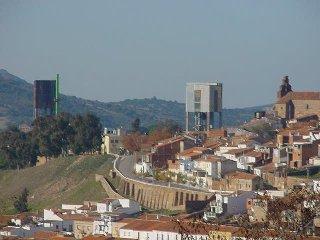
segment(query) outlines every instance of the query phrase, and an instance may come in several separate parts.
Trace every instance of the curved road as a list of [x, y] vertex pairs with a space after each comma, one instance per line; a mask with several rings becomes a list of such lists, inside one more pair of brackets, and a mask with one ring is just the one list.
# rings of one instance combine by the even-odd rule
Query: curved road
[[116, 169], [118, 171], [125, 177], [132, 180], [136, 180], [142, 182], [150, 184], [157, 186], [161, 186], [170, 187], [188, 190], [202, 192], [209, 193], [213, 193], [206, 190], [197, 188], [196, 187], [188, 186], [180, 184], [175, 183], [171, 183], [160, 181], [155, 180], [150, 178], [146, 178], [140, 177], [135, 174], [134, 173], [134, 166], [135, 162], [133, 156], [129, 155], [131, 156], [121, 156], [117, 157], [114, 163], [114, 166]]

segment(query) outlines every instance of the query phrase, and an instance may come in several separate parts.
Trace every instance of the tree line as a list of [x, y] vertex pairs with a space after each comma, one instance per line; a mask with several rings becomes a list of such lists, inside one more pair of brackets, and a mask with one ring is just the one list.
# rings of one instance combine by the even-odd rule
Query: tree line
[[131, 131], [127, 135], [123, 136], [122, 141], [125, 149], [131, 153], [141, 151], [143, 147], [149, 147], [157, 143], [158, 141], [172, 137], [176, 134], [181, 132], [182, 128], [174, 121], [170, 120], [166, 120], [160, 121], [146, 129], [142, 128], [140, 125], [140, 119], [138, 118], [132, 122], [131, 127]]
[[6, 130], [0, 133], [0, 169], [17, 169], [35, 165], [37, 161], [37, 156], [42, 156], [47, 158], [56, 157], [70, 153], [79, 154], [99, 151], [101, 144], [102, 127], [99, 118], [92, 114], [74, 115], [63, 113], [59, 114], [61, 115], [55, 116], [40, 117], [34, 120], [31, 131], [26, 133], [21, 131], [16, 127], [10, 127]]

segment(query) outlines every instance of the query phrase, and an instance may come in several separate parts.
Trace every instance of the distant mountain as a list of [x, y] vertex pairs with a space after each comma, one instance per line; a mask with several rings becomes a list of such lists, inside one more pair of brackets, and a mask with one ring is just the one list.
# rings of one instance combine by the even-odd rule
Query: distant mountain
[[[61, 110], [67, 112], [74, 113], [81, 113], [88, 112], [95, 113], [101, 120], [104, 127], [116, 127], [121, 126], [126, 127], [130, 127], [131, 122], [136, 118], [140, 118], [141, 122], [143, 126], [149, 126], [160, 120], [170, 119], [179, 123], [184, 127], [184, 104], [176, 101], [169, 101], [153, 98], [126, 100], [118, 102], [110, 102], [108, 103], [97, 101], [88, 100], [72, 96], [61, 95]], [[31, 123], [33, 116], [33, 85], [22, 79], [9, 73], [1, 68], [0, 73], [0, 127], [4, 127], [10, 124]], [[230, 126], [239, 125], [252, 118], [255, 111], [261, 110], [269, 105], [237, 109], [223, 109], [224, 125]]]

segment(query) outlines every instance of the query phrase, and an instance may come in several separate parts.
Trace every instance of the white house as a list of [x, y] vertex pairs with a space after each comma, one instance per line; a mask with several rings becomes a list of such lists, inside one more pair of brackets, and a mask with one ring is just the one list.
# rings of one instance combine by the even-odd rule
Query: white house
[[49, 228], [51, 228], [57, 231], [66, 232], [73, 232], [73, 226], [74, 220], [69, 216], [79, 216], [79, 214], [69, 214], [51, 210], [44, 209], [44, 218], [43, 216], [44, 224], [43, 222], [44, 227]]
[[147, 173], [152, 174], [152, 164], [150, 162], [140, 161], [135, 164], [135, 172], [138, 173]]
[[112, 234], [112, 220], [113, 220], [111, 216], [107, 216], [94, 220], [93, 225], [93, 235], [105, 235]]
[[235, 148], [237, 149], [233, 149], [226, 152], [221, 155], [228, 159], [238, 162], [239, 157], [243, 156], [244, 154], [253, 150], [255, 148]]
[[253, 170], [253, 165], [257, 163], [263, 159], [263, 153], [258, 151], [251, 151], [249, 152], [248, 152], [239, 157], [238, 156], [237, 166], [239, 169], [246, 170]]
[[83, 213], [83, 209], [82, 211], [81, 207], [82, 209], [84, 205], [68, 204], [62, 204], [62, 205], [61, 209], [64, 210], [68, 210], [74, 213]]
[[237, 170], [237, 166], [236, 162], [227, 159], [223, 157], [219, 157], [214, 155], [206, 155], [202, 158], [194, 160], [194, 166], [195, 168], [203, 170], [207, 172], [207, 176], [211, 177], [213, 179], [220, 179], [222, 178], [224, 174]]
[[2, 239], [2, 237], [1, 236], [6, 237], [12, 237], [29, 238], [33, 236], [35, 232], [40, 231], [47, 230], [45, 231], [51, 230], [55, 230], [51, 228], [49, 229], [42, 226], [38, 226], [31, 224], [27, 224], [29, 225], [19, 226], [8, 226], [1, 229], [0, 231], [0, 239]]
[[119, 214], [131, 215], [140, 212], [141, 208], [140, 204], [137, 202], [130, 199], [107, 199], [103, 202], [97, 203], [97, 212], [100, 213], [108, 213], [116, 214], [121, 215]]
[[193, 160], [189, 160], [185, 159], [187, 160], [180, 160], [180, 165], [179, 172], [183, 174], [186, 174], [188, 172], [192, 172], [194, 169], [194, 162]]
[[224, 217], [234, 215], [241, 214], [245, 212], [246, 212], [246, 208], [247, 200], [251, 198], [255, 195], [255, 192], [251, 191], [247, 192], [241, 192], [240, 194], [234, 193], [216, 193], [215, 198], [215, 200], [210, 203], [211, 211], [213, 212], [215, 216], [219, 216], [219, 215]]

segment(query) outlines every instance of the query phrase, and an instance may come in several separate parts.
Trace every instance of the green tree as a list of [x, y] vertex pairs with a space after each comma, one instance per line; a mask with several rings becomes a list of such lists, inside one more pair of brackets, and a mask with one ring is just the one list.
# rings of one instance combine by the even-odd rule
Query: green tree
[[71, 127], [73, 128], [74, 132], [73, 138], [71, 142], [71, 148], [74, 153], [78, 154], [88, 152], [94, 152], [99, 150], [101, 146], [102, 142], [101, 136], [102, 134], [102, 126], [100, 122], [99, 118], [94, 115], [88, 113], [83, 116], [78, 115], [73, 118], [71, 122]]
[[160, 121], [155, 124], [150, 126], [149, 129], [149, 134], [151, 134], [156, 131], [163, 131], [164, 129], [172, 135], [178, 133], [180, 133], [182, 130], [181, 126], [176, 122], [172, 120], [168, 119], [166, 120]]
[[63, 113], [57, 116], [41, 117], [36, 119], [33, 124], [34, 127], [32, 132], [33, 138], [39, 148], [39, 153], [41, 156], [52, 157], [52, 156], [56, 157], [62, 154], [67, 152], [69, 144], [72, 140], [74, 135], [74, 131], [71, 126], [70, 122], [73, 117], [69, 114]]
[[11, 127], [0, 134], [0, 154], [2, 158], [1, 162], [1, 166], [6, 168], [17, 169], [22, 168], [28, 166], [34, 166], [36, 163], [37, 157], [36, 159], [37, 153], [37, 147], [31, 139], [31, 135], [21, 132], [17, 127]]
[[26, 187], [24, 189], [20, 195], [21, 196], [15, 197], [14, 206], [17, 211], [17, 212], [21, 213], [23, 212], [27, 212], [28, 210], [28, 200], [29, 192]]
[[29, 166], [34, 166], [36, 163], [38, 155], [48, 157], [56, 157], [62, 154], [66, 154], [71, 149], [74, 153], [78, 154], [86, 152], [94, 152], [99, 150], [102, 142], [101, 136], [102, 134], [102, 127], [99, 119], [95, 115], [89, 114], [73, 116], [69, 114], [63, 113], [56, 116], [38, 117], [33, 123], [33, 128], [31, 132], [27, 134], [14, 127], [10, 127], [5, 131], [0, 133], [0, 169], [16, 168], [17, 169]]

